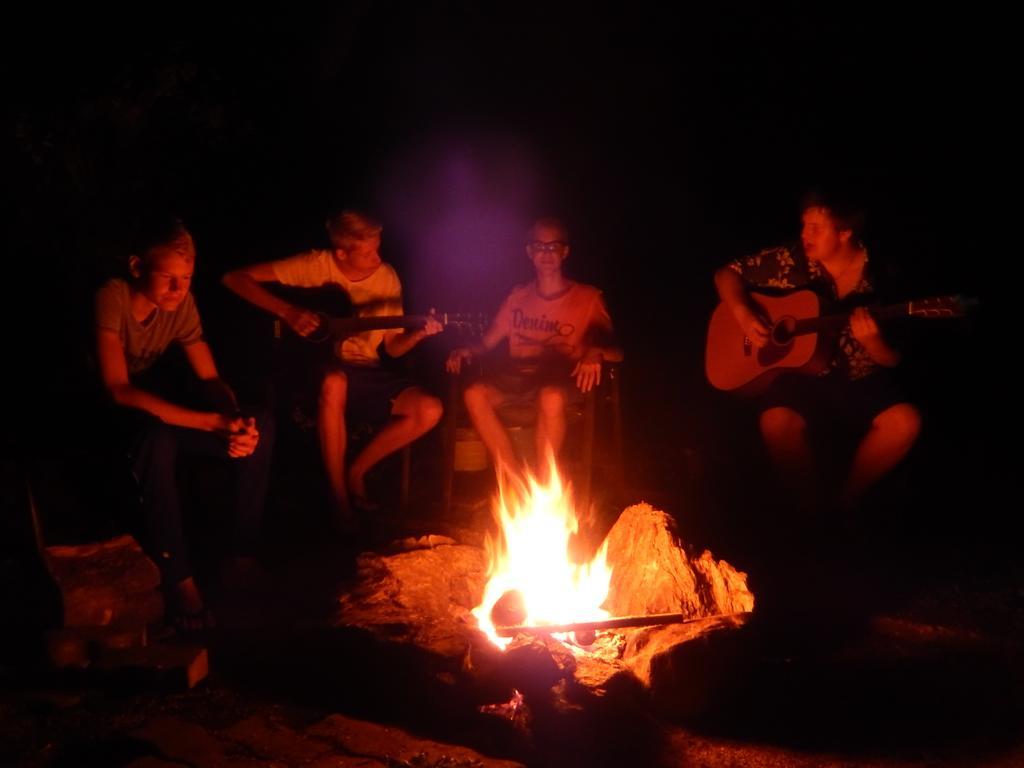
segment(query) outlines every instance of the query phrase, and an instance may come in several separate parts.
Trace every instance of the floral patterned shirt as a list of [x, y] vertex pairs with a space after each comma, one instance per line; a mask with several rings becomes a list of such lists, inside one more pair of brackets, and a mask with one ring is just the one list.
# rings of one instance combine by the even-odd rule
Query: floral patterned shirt
[[[814, 290], [824, 301], [823, 313], [841, 312], [872, 303], [876, 291], [870, 263], [866, 258], [861, 279], [854, 289], [843, 298], [839, 298], [835, 282], [830, 274], [819, 262], [808, 259], [800, 244], [770, 248], [730, 262], [729, 267], [739, 274], [748, 287], [756, 289], [775, 289], [781, 291], [800, 289]], [[828, 367], [821, 375], [826, 375], [834, 370], [852, 380], [862, 379], [881, 368], [854, 337], [848, 321], [842, 327], [838, 341], [838, 348]]]

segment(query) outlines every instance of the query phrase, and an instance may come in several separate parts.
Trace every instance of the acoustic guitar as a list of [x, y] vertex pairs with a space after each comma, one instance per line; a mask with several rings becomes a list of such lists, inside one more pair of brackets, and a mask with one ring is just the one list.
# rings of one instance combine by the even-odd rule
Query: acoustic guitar
[[[766, 346], [757, 348], [743, 330], [726, 304], [721, 302], [712, 315], [708, 330], [706, 349], [706, 373], [709, 383], [717, 389], [754, 395], [766, 388], [776, 376], [784, 372], [816, 374], [825, 370], [833, 355], [840, 331], [848, 320], [849, 312], [823, 315], [820, 297], [812, 290], [798, 290], [782, 296], [751, 292], [751, 297], [769, 328], [769, 340]], [[878, 321], [899, 317], [911, 317], [933, 319], [962, 317], [974, 301], [957, 296], [940, 296], [890, 305], [869, 307], [871, 314]]]
[[[313, 312], [319, 316], [320, 323], [317, 329], [302, 339], [315, 343], [337, 340], [366, 331], [392, 329], [416, 329], [424, 326], [429, 316], [424, 314], [404, 315], [375, 315], [359, 316], [360, 308], [353, 307], [348, 296], [340, 287], [329, 285], [313, 288], [301, 288], [274, 285], [271, 292], [293, 304]], [[447, 330], [453, 330], [470, 337], [480, 337], [488, 326], [488, 317], [479, 313], [454, 313], [433, 311], [430, 315]], [[281, 338], [287, 332], [291, 335], [297, 337], [283, 321], [274, 319], [274, 337]]]

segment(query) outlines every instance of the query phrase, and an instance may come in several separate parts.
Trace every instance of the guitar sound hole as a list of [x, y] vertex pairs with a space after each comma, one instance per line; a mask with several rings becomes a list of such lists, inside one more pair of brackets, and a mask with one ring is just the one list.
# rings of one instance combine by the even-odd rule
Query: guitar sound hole
[[771, 330], [770, 343], [758, 351], [758, 362], [760, 366], [770, 367], [779, 363], [789, 354], [793, 342], [795, 327], [795, 319], [791, 317], [785, 317], [776, 322]]
[[773, 344], [781, 346], [789, 345], [792, 342], [796, 328], [796, 319], [790, 316], [781, 318], [778, 320], [772, 329], [771, 339]]

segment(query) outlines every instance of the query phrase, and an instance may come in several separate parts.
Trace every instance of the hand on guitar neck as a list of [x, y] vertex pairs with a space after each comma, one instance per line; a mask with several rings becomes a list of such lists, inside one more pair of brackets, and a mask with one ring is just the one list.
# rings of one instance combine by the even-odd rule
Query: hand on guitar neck
[[434, 335], [448, 329], [455, 329], [470, 336], [480, 336], [488, 324], [483, 315], [468, 315], [431, 312], [425, 315], [394, 315], [355, 317], [336, 317], [303, 309], [296, 307], [296, 313], [282, 319], [297, 335], [311, 342], [323, 342], [329, 339], [341, 339], [371, 330], [402, 329], [413, 332], [417, 340]]
[[298, 336], [312, 342], [324, 342], [330, 339], [341, 339], [367, 331], [397, 329], [416, 332], [419, 339], [447, 330], [453, 329], [470, 336], [480, 336], [487, 327], [487, 318], [480, 314], [459, 314], [434, 311], [419, 315], [406, 315], [390, 314], [388, 310], [399, 305], [395, 301], [388, 299], [369, 304], [355, 305], [344, 291], [332, 285], [309, 288], [273, 284], [265, 287], [286, 306], [283, 311], [275, 310], [277, 317], [275, 334], [280, 337], [280, 325], [286, 326]]

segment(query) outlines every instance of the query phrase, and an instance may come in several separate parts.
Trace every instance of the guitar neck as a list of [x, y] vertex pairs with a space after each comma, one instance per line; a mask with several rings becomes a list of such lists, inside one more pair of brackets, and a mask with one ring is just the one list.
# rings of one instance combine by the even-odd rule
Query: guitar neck
[[[839, 313], [797, 320], [792, 335], [804, 335], [825, 330], [837, 330], [848, 320], [850, 312]], [[920, 313], [914, 311], [914, 302], [904, 302], [900, 303], [869, 308], [871, 315], [877, 320], [886, 320]]]
[[347, 335], [364, 331], [390, 329], [413, 329], [422, 327], [426, 323], [427, 315], [402, 315], [401, 316], [359, 317], [345, 318], [329, 317], [326, 321], [326, 325], [329, 332], [334, 335]]

